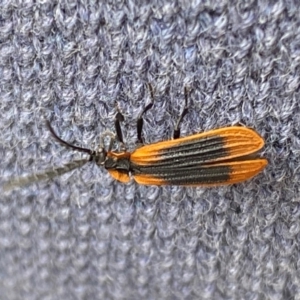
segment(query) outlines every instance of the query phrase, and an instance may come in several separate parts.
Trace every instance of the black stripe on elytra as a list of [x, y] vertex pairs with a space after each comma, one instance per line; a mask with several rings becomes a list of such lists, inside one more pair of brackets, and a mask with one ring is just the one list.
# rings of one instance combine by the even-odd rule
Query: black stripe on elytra
[[223, 137], [219, 136], [209, 136], [211, 137], [206, 137], [198, 139], [189, 140], [180, 142], [178, 142], [178, 144], [171, 146], [171, 147], [160, 150], [160, 152], [165, 153], [165, 154], [174, 152], [183, 151], [191, 151], [194, 149], [200, 148], [204, 150], [219, 146], [219, 145], [223, 145], [225, 144], [225, 140]]
[[205, 161], [209, 161], [210, 159], [209, 155], [192, 155], [194, 156], [190, 155], [186, 157], [178, 157], [180, 158], [174, 157], [159, 161], [154, 162], [149, 165], [146, 165], [138, 164], [130, 162], [130, 169], [132, 170], [136, 170], [138, 173], [138, 170], [143, 170], [143, 173], [153, 169], [162, 169], [160, 168], [167, 169], [181, 169], [189, 167], [190, 168], [194, 167], [198, 168], [205, 165], [209, 164], [210, 163], [205, 163]]
[[213, 161], [220, 158], [228, 156], [229, 152], [226, 148], [226, 143], [223, 137], [217, 136], [212, 137], [204, 138], [200, 140], [183, 142], [175, 146], [165, 149], [158, 151], [158, 160], [151, 162], [151, 154], [149, 155], [148, 160], [154, 166], [171, 166], [175, 164], [179, 166], [178, 167], [204, 163], [208, 161]]
[[151, 168], [153, 169], [143, 167], [138, 170], [135, 170], [132, 172], [133, 176], [138, 174], [143, 175], [148, 175], [152, 177], [157, 178], [162, 180], [168, 184], [173, 185], [182, 185], [203, 184], [207, 184], [225, 182], [229, 180], [232, 170], [230, 166], [211, 166], [207, 168], [199, 167], [195, 166], [191, 168], [190, 167], [181, 169], [175, 168]]

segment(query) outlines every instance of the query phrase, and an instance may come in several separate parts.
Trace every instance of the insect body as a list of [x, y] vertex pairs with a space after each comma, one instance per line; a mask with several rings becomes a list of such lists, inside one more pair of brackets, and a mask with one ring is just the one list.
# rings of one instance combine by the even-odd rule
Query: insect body
[[[131, 152], [124, 150], [112, 151], [112, 146], [114, 142], [120, 143], [122, 149], [125, 149], [120, 123], [124, 119], [121, 113], [117, 112], [115, 124], [117, 137], [111, 133], [107, 133], [102, 136], [100, 147], [96, 151], [71, 145], [57, 136], [49, 122], [47, 124], [50, 131], [56, 140], [73, 149], [89, 154], [89, 159], [81, 160], [71, 163], [65, 167], [35, 175], [9, 184], [10, 186], [27, 184], [33, 180], [38, 180], [55, 176], [69, 171], [90, 161], [94, 161], [98, 165], [104, 167], [112, 177], [121, 182], [126, 183], [130, 181], [131, 177], [139, 184], [152, 185], [206, 186], [214, 186], [237, 183], [252, 178], [267, 166], [267, 159], [250, 156], [263, 147], [264, 141], [256, 132], [248, 128], [235, 126], [222, 128], [179, 138], [180, 133], [179, 125], [187, 110], [187, 93], [185, 89], [185, 107], [176, 125], [172, 140], [145, 145]], [[153, 92], [150, 85], [151, 97], [152, 101], [142, 112], [137, 122], [137, 130], [138, 140], [142, 145], [143, 114], [153, 106]], [[104, 140], [107, 135], [111, 138], [107, 150], [104, 146]]]
[[[129, 182], [131, 175], [139, 184], [160, 185], [208, 186], [237, 183], [253, 177], [263, 169], [267, 164], [267, 160], [262, 158], [250, 158], [239, 160], [238, 158], [246, 156], [260, 149], [264, 144], [263, 140], [257, 133], [250, 129], [242, 127], [227, 127], [169, 141], [164, 141], [141, 147], [131, 153], [127, 152], [108, 152], [100, 162], [114, 178], [122, 182]], [[97, 162], [97, 153], [95, 157]]]

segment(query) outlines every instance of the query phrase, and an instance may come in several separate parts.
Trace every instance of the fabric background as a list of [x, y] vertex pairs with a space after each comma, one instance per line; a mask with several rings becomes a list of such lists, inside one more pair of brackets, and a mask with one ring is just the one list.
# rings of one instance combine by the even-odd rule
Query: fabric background
[[217, 188], [195, 188], [140, 186], [135, 183], [123, 184], [114, 181], [106, 171], [92, 164], [60, 177], [7, 192], [1, 192], [0, 211], [0, 291], [2, 300], [29, 299], [300, 299], [300, 233], [299, 164], [300, 142], [299, 124], [300, 14], [299, 1], [267, 0], [230, 1], [226, 0], [196, 1], [32, 1], [1, 0], [0, 5], [0, 164], [1, 184], [15, 176], [32, 174], [80, 158], [83, 154], [65, 148], [55, 142], [45, 126], [44, 118], [48, 118], [62, 138], [83, 147], [96, 147], [102, 132], [113, 129], [117, 103], [125, 116], [124, 135], [129, 149], [136, 147], [136, 118], [150, 99], [146, 84], [150, 82], [154, 86], [155, 104], [145, 116], [145, 143], [169, 139], [184, 102], [183, 87], [190, 87], [189, 112], [182, 123], [182, 136], [206, 130], [239, 123], [253, 128], [263, 136], [266, 142], [262, 155], [268, 158], [270, 164], [263, 173], [245, 183]]

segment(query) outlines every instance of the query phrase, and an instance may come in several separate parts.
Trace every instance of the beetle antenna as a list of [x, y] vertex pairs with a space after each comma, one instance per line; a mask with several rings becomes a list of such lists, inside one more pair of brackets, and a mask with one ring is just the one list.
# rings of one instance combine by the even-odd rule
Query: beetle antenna
[[66, 164], [65, 165], [61, 167], [53, 168], [46, 170], [42, 173], [35, 174], [27, 176], [12, 179], [5, 183], [4, 182], [3, 189], [4, 191], [8, 191], [15, 188], [25, 186], [32, 183], [40, 181], [45, 180], [51, 179], [71, 171], [82, 166], [88, 162], [90, 161], [87, 159], [83, 159], [81, 160], [76, 160]]
[[46, 124], [53, 137], [60, 143], [66, 146], [75, 150], [87, 153], [91, 155], [91, 157], [94, 153], [95, 152], [89, 149], [76, 146], [69, 143], [63, 140], [56, 134], [49, 121], [47, 119]]

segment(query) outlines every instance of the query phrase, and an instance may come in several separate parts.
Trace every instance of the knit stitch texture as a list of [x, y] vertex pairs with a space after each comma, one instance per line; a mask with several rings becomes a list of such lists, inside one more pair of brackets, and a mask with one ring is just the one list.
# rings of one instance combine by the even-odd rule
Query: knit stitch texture
[[124, 116], [124, 139], [129, 150], [136, 148], [136, 119], [150, 100], [147, 82], [154, 87], [155, 105], [145, 115], [143, 135], [146, 143], [170, 139], [176, 121], [184, 104], [184, 86], [190, 90], [189, 111], [182, 123], [181, 136], [221, 127], [241, 124], [255, 129], [265, 139], [266, 145], [261, 154], [270, 161], [263, 173], [244, 183], [216, 188], [196, 188], [141, 186], [133, 182], [126, 184], [118, 183], [104, 170], [90, 163], [65, 175], [0, 194], [0, 300], [110, 299], [300, 299], [300, 172], [300, 111], [299, 98], [300, 42], [300, 10], [298, 0], [256, 0], [234, 1], [227, 0], [125, 1], [49, 0], [35, 1], [0, 0], [0, 185], [13, 177], [33, 174], [87, 156], [57, 144], [45, 126], [45, 118], [50, 120], [55, 130], [63, 139], [82, 147], [95, 148], [104, 130], [113, 131], [117, 105]]

